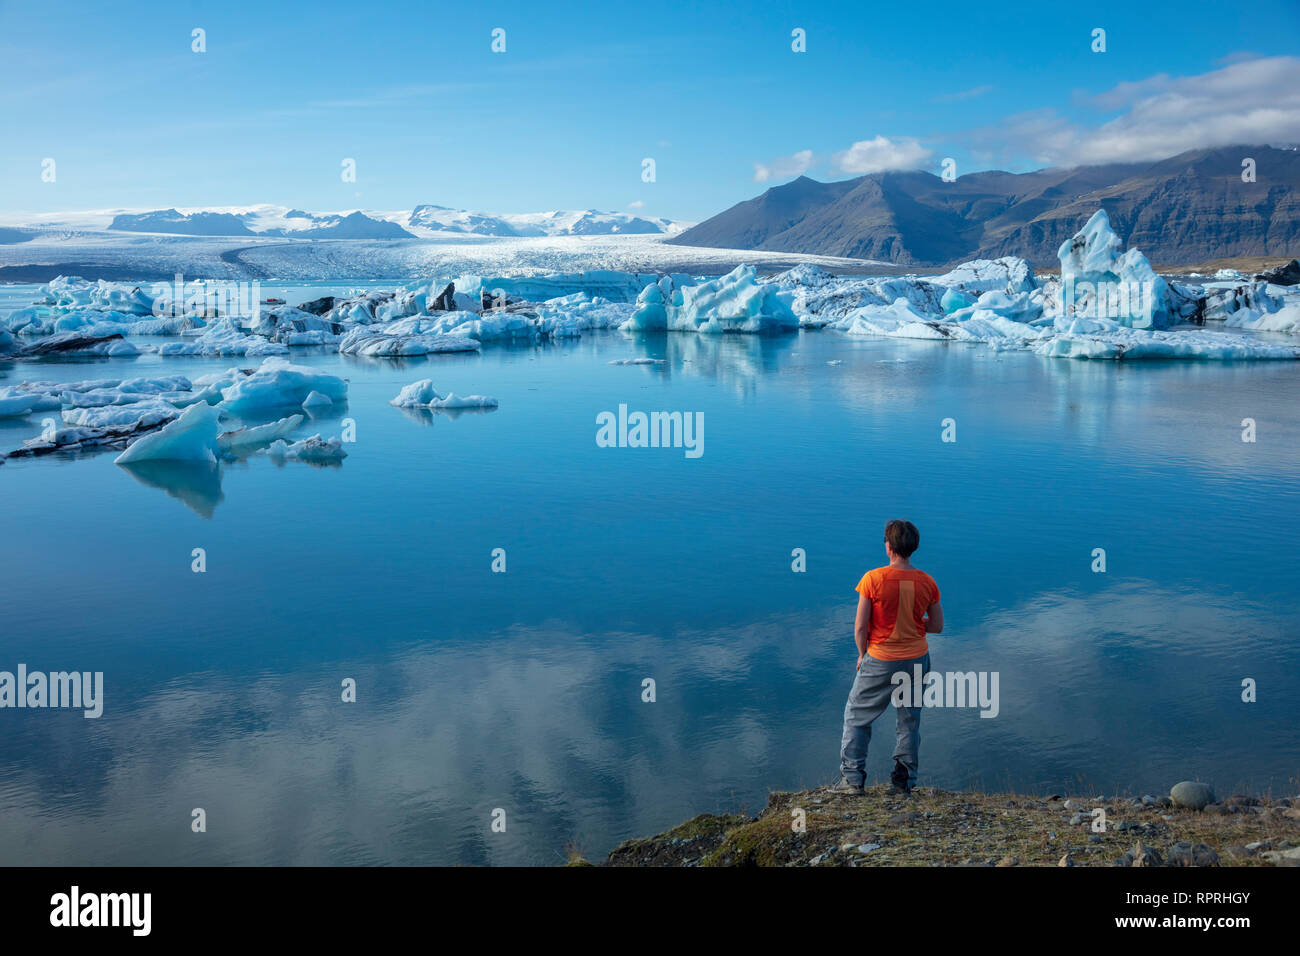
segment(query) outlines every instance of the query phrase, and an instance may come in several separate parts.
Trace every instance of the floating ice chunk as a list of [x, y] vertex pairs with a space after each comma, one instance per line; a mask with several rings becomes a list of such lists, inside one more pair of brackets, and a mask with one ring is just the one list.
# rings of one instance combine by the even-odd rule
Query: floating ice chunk
[[1174, 311], [1167, 282], [1155, 273], [1145, 256], [1135, 248], [1121, 254], [1122, 241], [1111, 227], [1105, 209], [1099, 209], [1079, 233], [1061, 245], [1058, 254], [1061, 263], [1060, 298], [1054, 306], [1055, 313], [1068, 317], [1076, 315], [1113, 319], [1126, 326], [1138, 329], [1161, 329], [1170, 326]]
[[1259, 313], [1252, 309], [1241, 309], [1230, 315], [1225, 322], [1225, 326], [1258, 331], [1296, 333], [1300, 332], [1300, 300], [1271, 313]]
[[20, 394], [7, 397], [0, 397], [0, 418], [17, 417], [29, 414], [41, 403], [42, 395], [36, 394]]
[[431, 379], [425, 379], [403, 387], [390, 404], [402, 408], [460, 409], [469, 408], [497, 408], [499, 403], [497, 399], [481, 395], [459, 396], [449, 392], [445, 397], [436, 390]]
[[343, 449], [341, 440], [336, 437], [325, 440], [318, 434], [291, 444], [282, 439], [274, 441], [265, 453], [274, 459], [287, 460], [296, 460], [315, 463], [327, 463], [340, 461], [348, 455]]
[[622, 327], [630, 331], [646, 331], [658, 328], [661, 307], [666, 329], [676, 331], [689, 331], [712, 334], [727, 332], [759, 333], [797, 328], [800, 322], [790, 305], [790, 294], [769, 283], [758, 283], [755, 267], [743, 264], [724, 276], [695, 285], [676, 287], [669, 298], [663, 298], [662, 286], [658, 283], [643, 290], [648, 299], [639, 302], [637, 311]]
[[1041, 317], [1044, 311], [1041, 302], [1031, 293], [1022, 292], [1011, 294], [995, 290], [981, 294], [975, 304], [963, 309], [956, 310], [947, 317], [954, 321], [963, 321], [979, 313], [989, 313], [1021, 323], [1029, 323]]
[[114, 404], [95, 407], [77, 407], [66, 409], [62, 412], [63, 420], [67, 425], [100, 428], [136, 423], [145, 428], [155, 427], [176, 419], [180, 414], [173, 405], [158, 399], [148, 399], [129, 404]]
[[338, 347], [340, 353], [384, 357], [414, 356], [448, 352], [478, 351], [481, 342], [465, 335], [446, 334], [442, 325], [430, 317], [414, 317], [380, 326], [373, 325], [353, 327], [341, 340]]
[[215, 463], [219, 425], [219, 414], [214, 407], [201, 403], [190, 406], [176, 419], [157, 431], [140, 438], [128, 447], [114, 462], [121, 464], [152, 460], [187, 461]]
[[155, 298], [138, 286], [100, 280], [88, 281], [78, 277], [58, 276], [45, 286], [44, 304], [65, 310], [81, 307], [91, 307], [101, 310], [113, 311], [143, 316], [153, 314]]
[[1300, 347], [1266, 342], [1242, 335], [1221, 332], [1140, 330], [1116, 327], [1108, 330], [1070, 331], [1044, 338], [1034, 349], [1040, 354], [1068, 358], [1126, 360], [1201, 360], [1210, 361], [1261, 360], [1300, 360]]
[[913, 310], [907, 299], [900, 298], [888, 306], [866, 306], [852, 312], [840, 325], [848, 335], [875, 335], [901, 338], [946, 339], [950, 336], [941, 323], [923, 316]]
[[[600, 298], [613, 303], [626, 304], [633, 303], [644, 288], [660, 279], [659, 273], [634, 273], [606, 270], [593, 270], [577, 273], [508, 277], [473, 275], [461, 276], [454, 280], [455, 289], [481, 301], [484, 295], [491, 301], [503, 294], [509, 299], [537, 302], [542, 302], [581, 293], [591, 298]], [[679, 286], [691, 285], [694, 280], [687, 274], [673, 274], [672, 279]], [[433, 289], [435, 296], [439, 289]]]
[[995, 291], [1011, 294], [1032, 292], [1037, 286], [1032, 267], [1026, 260], [1011, 255], [991, 260], [985, 259], [972, 260], [961, 264], [946, 274], [933, 277], [929, 281], [953, 289], [975, 292]]
[[640, 358], [618, 359], [609, 361], [607, 364], [614, 366], [631, 365], [661, 365], [666, 363], [666, 359], [661, 359], [645, 357]]
[[166, 343], [157, 347], [158, 354], [166, 356], [183, 355], [244, 356], [255, 357], [288, 354], [288, 347], [282, 343], [272, 342], [260, 336], [247, 334], [231, 318], [223, 318], [205, 329], [202, 334], [190, 342], [178, 343]]
[[285, 437], [302, 424], [304, 416], [299, 413], [267, 424], [255, 426], [247, 426], [228, 432], [221, 433], [218, 437], [218, 446], [221, 453], [237, 457], [250, 451]]
[[313, 390], [304, 400], [302, 404], [302, 408], [310, 408], [315, 407], [328, 406], [333, 404], [333, 400], [328, 396], [319, 391]]
[[336, 402], [345, 400], [348, 386], [344, 379], [309, 367], [292, 365], [281, 358], [267, 358], [253, 374], [239, 378], [222, 391], [223, 399], [221, 405], [232, 414], [242, 417], [250, 410], [280, 406], [301, 406], [312, 392], [316, 391]]

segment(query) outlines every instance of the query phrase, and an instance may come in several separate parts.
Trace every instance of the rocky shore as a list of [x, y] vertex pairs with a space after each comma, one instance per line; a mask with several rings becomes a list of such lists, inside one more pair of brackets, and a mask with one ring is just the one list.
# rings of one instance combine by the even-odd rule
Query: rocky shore
[[[622, 843], [602, 866], [1300, 866], [1300, 798], [1267, 798], [1236, 794], [1219, 799], [1208, 785], [1186, 780], [1175, 785], [1167, 795], [1113, 796], [1022, 795], [918, 788], [909, 796], [891, 794], [885, 785], [870, 787], [863, 796], [836, 794], [827, 789], [772, 793], [765, 809], [756, 816], [703, 814], [659, 835]], [[574, 853], [570, 865], [591, 865], [581, 855]]]

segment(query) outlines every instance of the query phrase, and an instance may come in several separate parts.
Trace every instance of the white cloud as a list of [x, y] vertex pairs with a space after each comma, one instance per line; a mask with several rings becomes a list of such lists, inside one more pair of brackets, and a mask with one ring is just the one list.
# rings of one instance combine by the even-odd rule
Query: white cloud
[[632, 209], [642, 209], [645, 205], [644, 201], [640, 200], [636, 200], [628, 204], [627, 208]]
[[1061, 116], [1051, 108], [1015, 115], [996, 127], [976, 131], [976, 140], [998, 145], [1005, 155], [1018, 154], [1055, 165], [1078, 165], [1163, 159], [1191, 149], [1243, 144], [1300, 142], [1300, 58], [1284, 56], [1233, 62], [1215, 71], [1192, 77], [1172, 77], [1163, 73], [1137, 81], [1122, 83], [1103, 93], [1081, 100], [1084, 105], [1106, 112], [1121, 111], [1119, 115], [1093, 128]]
[[891, 170], [919, 168], [930, 158], [933, 152], [912, 138], [900, 138], [894, 141], [878, 134], [874, 139], [855, 142], [849, 149], [834, 155], [831, 161], [838, 170], [846, 174], [859, 175]]
[[783, 179], [792, 178], [802, 175], [813, 165], [814, 157], [812, 150], [805, 149], [787, 157], [782, 157], [774, 161], [769, 165], [755, 163], [754, 182], [766, 182], [773, 179]]
[[948, 94], [945, 94], [934, 97], [934, 102], [959, 102], [979, 97], [993, 90], [994, 86], [986, 84], [969, 89]]

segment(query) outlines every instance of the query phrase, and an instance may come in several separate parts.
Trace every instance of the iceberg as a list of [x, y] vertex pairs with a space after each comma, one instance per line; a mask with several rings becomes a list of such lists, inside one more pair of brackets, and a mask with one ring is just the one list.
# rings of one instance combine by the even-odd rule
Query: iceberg
[[450, 392], [445, 396], [437, 392], [431, 379], [425, 379], [403, 387], [395, 398], [390, 401], [391, 405], [404, 408], [456, 409], [475, 408], [497, 408], [499, 403], [497, 399], [480, 395], [458, 396]]
[[0, 418], [19, 417], [31, 413], [41, 401], [44, 396], [37, 394], [20, 394], [0, 398]]
[[169, 403], [156, 399], [148, 399], [129, 404], [110, 404], [98, 406], [68, 408], [61, 412], [61, 416], [66, 425], [97, 428], [135, 424], [142, 428], [152, 428], [168, 423], [180, 415], [176, 408]]
[[1011, 255], [992, 260], [980, 259], [962, 263], [944, 275], [934, 277], [929, 281], [947, 287], [951, 291], [961, 291], [978, 293], [996, 291], [1010, 295], [1033, 292], [1037, 287], [1032, 266], [1025, 260]]
[[295, 414], [271, 423], [255, 426], [247, 426], [231, 431], [218, 434], [218, 447], [223, 456], [238, 457], [287, 436], [304, 422], [304, 415]]
[[382, 325], [357, 326], [344, 335], [338, 346], [339, 353], [377, 357], [419, 356], [439, 353], [477, 351], [481, 346], [479, 341], [466, 335], [454, 335], [439, 331], [441, 327], [428, 317], [416, 317]]
[[1059, 299], [1055, 300], [1055, 313], [1067, 317], [1078, 315], [1093, 318], [1113, 319], [1125, 326], [1137, 329], [1164, 329], [1172, 323], [1173, 311], [1168, 284], [1153, 269], [1144, 255], [1135, 248], [1121, 254], [1122, 241], [1112, 228], [1105, 210], [1098, 209], [1080, 232], [1062, 244], [1058, 252], [1061, 267]]
[[340, 461], [348, 455], [343, 449], [341, 440], [336, 437], [325, 440], [319, 433], [310, 437], [291, 444], [282, 439], [274, 441], [265, 452], [270, 458], [282, 460], [295, 460], [313, 463], [332, 463]]
[[189, 406], [178, 418], [158, 430], [138, 439], [114, 460], [118, 464], [157, 460], [216, 463], [217, 440], [219, 429], [219, 414], [214, 407], [202, 403]]
[[249, 411], [280, 406], [301, 406], [310, 394], [315, 391], [335, 402], [345, 400], [348, 386], [344, 379], [309, 367], [292, 365], [281, 358], [267, 358], [258, 369], [250, 375], [239, 378], [222, 391], [221, 407], [232, 414], [242, 417]]
[[673, 282], [671, 294], [665, 295], [664, 280], [648, 285], [638, 297], [637, 310], [621, 327], [629, 331], [687, 331], [710, 334], [729, 332], [762, 333], [798, 328], [799, 320], [790, 306], [790, 294], [769, 283], [759, 283], [753, 265], [741, 265], [726, 275], [694, 285], [680, 286]]

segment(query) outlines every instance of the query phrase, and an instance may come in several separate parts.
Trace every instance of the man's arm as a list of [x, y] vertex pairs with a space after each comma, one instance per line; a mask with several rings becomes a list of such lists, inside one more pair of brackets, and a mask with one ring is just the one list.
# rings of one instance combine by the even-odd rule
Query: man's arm
[[861, 594], [856, 615], [854, 630], [859, 662], [866, 652], [869, 640], [872, 604], [870, 598]]
[[928, 607], [926, 625], [926, 633], [942, 633], [944, 622], [943, 610], [939, 601], [937, 601]]

